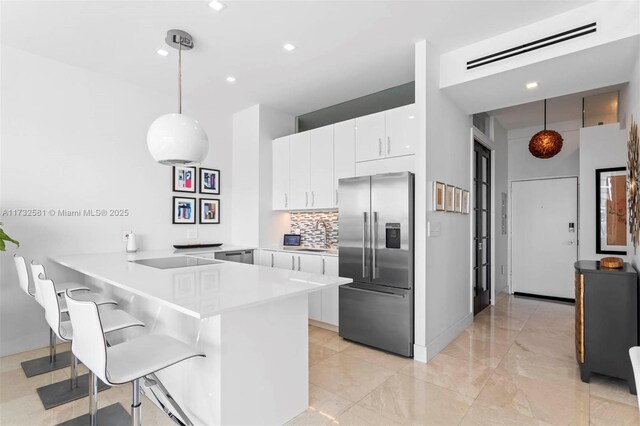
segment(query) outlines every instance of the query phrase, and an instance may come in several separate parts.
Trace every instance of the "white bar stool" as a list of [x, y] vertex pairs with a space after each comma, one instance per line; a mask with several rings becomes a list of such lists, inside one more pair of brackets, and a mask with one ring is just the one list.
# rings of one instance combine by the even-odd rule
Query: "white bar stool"
[[[182, 361], [205, 354], [167, 335], [151, 334], [127, 341], [112, 347], [108, 346], [105, 340], [105, 318], [94, 302], [77, 300], [75, 294], [67, 291], [66, 298], [74, 334], [72, 345], [72, 351], [87, 367], [91, 371], [90, 388], [90, 401], [89, 414], [59, 424], [65, 426], [83, 424], [97, 425], [98, 417], [105, 424], [124, 424], [129, 423], [133, 426], [141, 426], [140, 379]], [[119, 403], [97, 410], [97, 381], [96, 376], [106, 383], [113, 386], [132, 382], [132, 394], [131, 417], [129, 417]], [[107, 417], [110, 413], [115, 417]]]
[[[58, 355], [56, 353], [54, 330], [50, 330], [50, 337], [49, 356], [39, 358], [22, 362], [21, 365], [27, 378], [64, 368], [69, 366], [70, 360], [70, 352], [64, 352]], [[25, 259], [22, 256], [14, 255], [14, 262], [16, 266], [19, 286], [26, 294], [35, 299], [42, 307], [42, 305], [36, 297], [35, 287], [31, 290], [29, 274]], [[67, 290], [76, 291], [89, 291], [89, 288], [81, 284], [73, 282], [60, 283], [60, 291], [63, 292]]]
[[[77, 366], [77, 359], [72, 353], [70, 366], [71, 370], [70, 379], [44, 386], [36, 390], [45, 409], [49, 409], [68, 402], [85, 397], [89, 394], [89, 374], [78, 377]], [[45, 310], [45, 319], [58, 338], [64, 341], [71, 342], [73, 338], [73, 329], [70, 320], [62, 321], [61, 300], [58, 296], [57, 289], [53, 281], [45, 278], [43, 273], [35, 278], [36, 294], [40, 294]], [[102, 312], [103, 324], [105, 333], [116, 331], [135, 326], [144, 326], [144, 323], [122, 310], [110, 310]], [[102, 382], [99, 386], [100, 390], [104, 390], [110, 388]]]

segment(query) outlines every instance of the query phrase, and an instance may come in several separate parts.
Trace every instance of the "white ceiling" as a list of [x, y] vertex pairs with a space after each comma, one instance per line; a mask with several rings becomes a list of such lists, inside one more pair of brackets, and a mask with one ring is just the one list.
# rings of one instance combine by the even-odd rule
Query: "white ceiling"
[[[157, 55], [155, 50], [163, 46], [166, 29], [177, 28], [191, 32], [196, 43], [195, 49], [183, 55], [183, 64], [186, 109], [190, 98], [205, 100], [218, 112], [231, 113], [259, 102], [295, 115], [308, 112], [413, 80], [414, 70], [414, 43], [425, 38], [443, 52], [457, 48], [583, 5], [589, 1], [392, 1], [228, 1], [229, 7], [218, 14], [207, 6], [208, 1], [2, 1], [0, 26], [3, 44], [101, 73], [155, 90], [175, 94], [177, 58], [175, 50], [166, 58]], [[284, 52], [281, 45], [289, 41], [299, 47], [293, 52]], [[237, 82], [231, 85], [224, 80], [229, 75], [236, 76]]]

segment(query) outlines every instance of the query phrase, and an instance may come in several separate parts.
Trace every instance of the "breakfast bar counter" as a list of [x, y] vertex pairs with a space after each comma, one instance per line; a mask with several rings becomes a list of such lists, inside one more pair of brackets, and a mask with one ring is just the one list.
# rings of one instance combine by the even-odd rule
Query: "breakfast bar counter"
[[308, 405], [308, 294], [329, 287], [350, 283], [349, 279], [215, 260], [196, 254], [157, 252], [88, 254], [56, 256], [51, 260], [85, 275], [85, 284], [93, 289], [117, 300], [120, 306], [147, 324], [144, 330], [129, 330], [114, 338], [123, 340], [144, 333], [164, 333], [197, 347], [207, 355], [178, 364], [158, 373], [158, 377], [194, 424], [282, 424], [304, 411]]

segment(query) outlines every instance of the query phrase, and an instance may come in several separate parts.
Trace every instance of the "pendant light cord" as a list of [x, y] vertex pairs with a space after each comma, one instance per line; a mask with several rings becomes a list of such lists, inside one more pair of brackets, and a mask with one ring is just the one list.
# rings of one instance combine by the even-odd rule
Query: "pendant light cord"
[[182, 73], [181, 68], [182, 54], [181, 56], [182, 48], [182, 40], [180, 36], [179, 38], [179, 49], [178, 72], [178, 80], [179, 102], [179, 113], [182, 114]]
[[546, 132], [546, 127], [547, 109], [547, 101], [545, 98], [544, 103], [544, 129]]

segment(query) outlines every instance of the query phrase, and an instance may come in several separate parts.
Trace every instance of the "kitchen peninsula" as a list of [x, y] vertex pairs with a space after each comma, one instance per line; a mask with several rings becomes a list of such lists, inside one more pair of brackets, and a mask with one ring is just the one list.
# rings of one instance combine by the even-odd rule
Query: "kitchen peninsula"
[[[163, 370], [157, 375], [194, 424], [282, 424], [304, 411], [308, 405], [308, 293], [352, 282], [348, 279], [216, 260], [202, 253], [186, 254], [159, 252], [89, 254], [56, 256], [53, 261], [83, 274], [88, 286], [117, 300], [120, 306], [147, 324], [146, 330], [125, 333], [166, 333], [205, 352], [206, 358], [192, 359]], [[115, 336], [121, 339], [131, 335]]]

